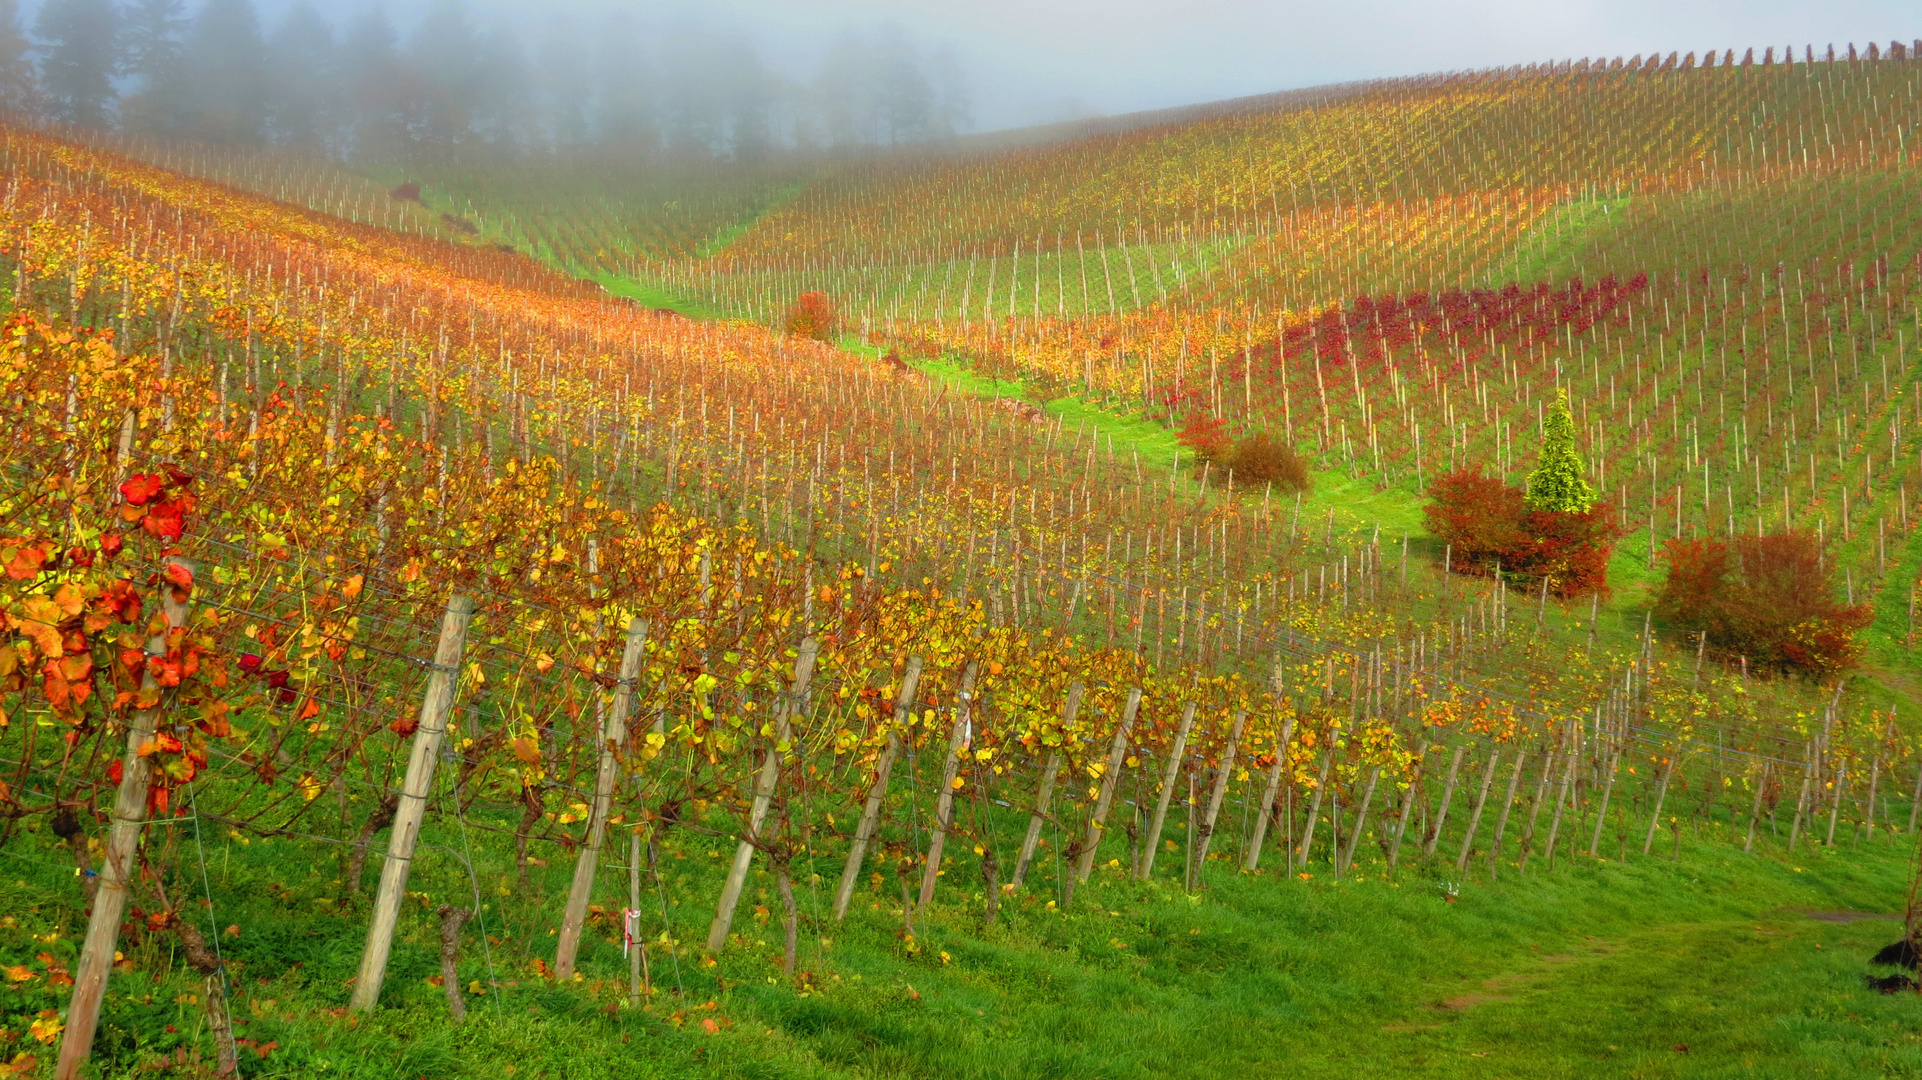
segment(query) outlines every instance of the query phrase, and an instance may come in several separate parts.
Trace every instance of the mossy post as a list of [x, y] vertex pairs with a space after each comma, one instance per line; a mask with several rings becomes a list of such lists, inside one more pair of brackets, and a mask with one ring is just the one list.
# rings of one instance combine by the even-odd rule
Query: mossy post
[[772, 740], [765, 750], [752, 790], [752, 798], [736, 851], [728, 872], [706, 943], [707, 953], [717, 955], [724, 949], [747, 873], [755, 853], [762, 845], [761, 830], [773, 798], [785, 756], [793, 747], [792, 722], [803, 711], [819, 647], [817, 639], [811, 636], [803, 639], [797, 651], [790, 688], [778, 699]]
[[637, 616], [630, 621], [610, 710], [603, 728], [598, 732], [600, 744], [595, 786], [586, 830], [579, 852], [558, 938], [554, 970], [556, 981], [568, 980], [574, 973], [580, 943], [620, 768], [618, 753], [626, 743], [635, 685], [643, 658], [650, 622]]
[[877, 762], [873, 782], [851, 845], [847, 862], [835, 897], [833, 910], [837, 920], [844, 918], [863, 867], [866, 852], [876, 832], [889, 784], [892, 768], [903, 746], [901, 735], [914, 704], [924, 661], [919, 656], [909, 656], [889, 723], [887, 743]]
[[[54, 1075], [61, 1080], [78, 1080], [89, 1057], [114, 959], [123, 914], [139, 877], [138, 851], [148, 817], [148, 800], [151, 783], [151, 760], [142, 746], [154, 739], [164, 702], [153, 668], [142, 668], [142, 691], [155, 699], [154, 705], [136, 710], [126, 728], [126, 747], [101, 872], [80, 954], [74, 966], [74, 986]], [[151, 635], [144, 648], [147, 657], [164, 657], [168, 652], [168, 634], [185, 626], [188, 614], [187, 602], [171, 589], [162, 589], [163, 630]], [[181, 566], [191, 575], [195, 564], [177, 557], [168, 557], [163, 563]]]
[[1184, 759], [1186, 744], [1194, 723], [1196, 702], [1190, 701], [1185, 704], [1180, 725], [1170, 750], [1158, 792], [1157, 802], [1148, 832], [1138, 874], [1140, 880], [1150, 880], [1156, 852], [1174, 790], [1175, 781]]
[[1142, 691], [1138, 688], [1130, 688], [1119, 725], [1113, 737], [1107, 762], [1101, 777], [1097, 798], [1088, 821], [1087, 833], [1078, 852], [1072, 882], [1076, 886], [1086, 882], [1092, 872], [1118, 778], [1123, 766], [1129, 739], [1142, 698]]
[[[1011, 881], [1017, 890], [1022, 886], [1033, 859], [1044, 825], [1052, 819], [1051, 802], [1061, 763], [1061, 746], [1052, 747], [1041, 769], [1033, 810]], [[1069, 687], [1062, 709], [1062, 730], [1067, 732], [1074, 724], [1085, 689], [1084, 684], [1077, 681]]]
[[1542, 444], [1537, 467], [1529, 477], [1525, 499], [1527, 506], [1533, 510], [1567, 513], [1587, 513], [1594, 503], [1595, 493], [1585, 479], [1586, 467], [1575, 445], [1574, 427], [1566, 390], [1559, 389], [1555, 403], [1545, 418]]
[[363, 954], [349, 1006], [355, 1012], [371, 1012], [377, 1004], [432, 782], [436, 764], [458, 688], [459, 667], [475, 605], [471, 597], [455, 593], [447, 603], [419, 714], [418, 726], [410, 748], [409, 763], [394, 820]]

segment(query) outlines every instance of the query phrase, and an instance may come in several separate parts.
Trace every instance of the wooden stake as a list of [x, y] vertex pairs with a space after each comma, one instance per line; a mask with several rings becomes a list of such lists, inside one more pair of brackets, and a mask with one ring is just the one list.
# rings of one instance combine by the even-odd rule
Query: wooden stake
[[1569, 750], [1565, 763], [1563, 775], [1557, 797], [1555, 812], [1551, 820], [1551, 827], [1543, 856], [1548, 860], [1550, 871], [1553, 867], [1560, 823], [1569, 800], [1569, 795], [1574, 776], [1577, 754], [1572, 737]]
[[[1011, 880], [1012, 885], [1018, 890], [1024, 883], [1044, 826], [1051, 818], [1051, 802], [1061, 764], [1061, 748], [1057, 746], [1051, 748], [1043, 764], [1037, 787], [1036, 800]], [[1076, 682], [1069, 687], [1062, 711], [1062, 727], [1064, 732], [1071, 728], [1078, 713], [1084, 692], [1084, 684]]]
[[1318, 831], [1319, 810], [1329, 785], [1334, 762], [1335, 729], [1331, 727], [1328, 743], [1317, 779], [1315, 791], [1310, 801], [1302, 839], [1294, 854], [1294, 865], [1306, 866], [1311, 852], [1314, 839]]
[[1464, 874], [1471, 854], [1473, 840], [1478, 828], [1492, 784], [1494, 774], [1501, 755], [1498, 748], [1491, 753], [1464, 836], [1457, 862], [1457, 874]]
[[1351, 868], [1364, 830], [1369, 809], [1381, 772], [1380, 766], [1375, 766], [1371, 770], [1361, 803], [1360, 802], [1345, 850], [1337, 853], [1339, 857], [1337, 876], [1344, 870]]
[[623, 941], [628, 954], [630, 970], [629, 1006], [638, 1008], [643, 1002], [646, 989], [644, 982], [644, 966], [645, 944], [639, 932], [640, 898], [640, 866], [642, 847], [639, 828], [630, 828], [628, 880], [628, 907], [623, 913]]
[[635, 682], [643, 659], [649, 624], [645, 618], [635, 617], [630, 623], [605, 729], [600, 734], [599, 761], [585, 838], [579, 851], [558, 937], [554, 974], [557, 981], [567, 980], [574, 974], [579, 942], [591, 896], [600, 848], [603, 844], [612, 795], [619, 778], [618, 752], [625, 745]]
[[1743, 850], [1745, 854], [1751, 852], [1759, 819], [1759, 815], [1772, 768], [1772, 762], [1764, 759], [1762, 772], [1758, 782], [1752, 804], [1749, 824]]
[[893, 766], [902, 748], [901, 732], [913, 707], [924, 660], [917, 656], [909, 656], [888, 728], [888, 740], [876, 765], [875, 776], [851, 845], [849, 856], [835, 897], [834, 913], [837, 920], [844, 919], [864, 863], [865, 854], [877, 830]]
[[1489, 857], [1489, 867], [1492, 880], [1498, 869], [1500, 850], [1508, 821], [1512, 810], [1527, 755], [1525, 751], [1519, 751], [1516, 756], [1506, 794], [1491, 842]]
[[1130, 688], [1121, 721], [1113, 737], [1106, 767], [1102, 777], [1096, 804], [1089, 820], [1088, 830], [1077, 858], [1073, 881], [1077, 885], [1086, 881], [1092, 870], [1117, 781], [1125, 758], [1128, 741], [1140, 704], [1142, 693], [1139, 688]]
[[1422, 852], [1424, 858], [1432, 857], [1441, 839], [1456, 787], [1459, 765], [1466, 750], [1466, 746], [1456, 746], [1445, 781], [1442, 801], [1429, 835], [1425, 837]]
[[925, 909], [932, 899], [940, 872], [940, 866], [947, 833], [952, 823], [954, 794], [960, 762], [971, 740], [971, 705], [979, 665], [971, 660], [964, 671], [958, 693], [954, 720], [932, 827], [932, 832], [917, 903], [917, 909]]
[[[1249, 872], [1256, 871], [1285, 766], [1296, 718], [1291, 712], [1284, 722], [1282, 731], [1275, 747], [1275, 761], [1269, 768], [1262, 799], [1259, 804], [1253, 833], [1244, 856], [1243, 869]], [[1281, 666], [1277, 664], [1273, 677], [1275, 705], [1280, 708], [1282, 695]]]
[[1235, 761], [1247, 714], [1245, 709], [1237, 709], [1231, 725], [1231, 735], [1223, 752], [1200, 829], [1199, 841], [1196, 852], [1194, 876], [1198, 878], [1200, 867], [1204, 865], [1229, 781], [1233, 773]]
[[819, 648], [816, 638], [808, 637], [801, 642], [793, 668], [791, 688], [777, 707], [774, 743], [767, 748], [755, 782], [746, 829], [737, 846], [707, 939], [706, 948], [710, 954], [718, 954], [724, 948], [746, 876], [759, 842], [759, 833], [774, 794], [785, 748], [792, 740], [792, 721], [805, 699]]
[[[74, 967], [74, 989], [68, 1004], [66, 1024], [55, 1073], [58, 1080], [78, 1080], [90, 1054], [108, 979], [114, 962], [118, 933], [132, 887], [135, 857], [145, 822], [151, 775], [149, 758], [140, 752], [154, 737], [161, 707], [136, 710], [128, 725], [126, 749], [102, 866], [78, 963]], [[174, 599], [172, 588], [162, 588], [162, 609], [169, 629], [183, 628], [187, 618], [187, 604]], [[168, 651], [166, 632], [150, 637], [144, 650], [149, 658], [164, 657]], [[142, 691], [157, 695], [161, 692], [150, 667], [143, 669]], [[163, 562], [184, 567], [191, 575], [193, 564], [171, 556]]]
[[1789, 850], [1793, 851], [1798, 840], [1805, 807], [1808, 800], [1810, 784], [1815, 768], [1813, 744], [1810, 744], [1808, 751], [1810, 756], [1805, 764], [1804, 773], [1796, 804], [1789, 842]]
[[1666, 795], [1679, 753], [1672, 750], [1670, 756], [1666, 763], [1658, 787], [1658, 791], [1645, 840], [1644, 854], [1649, 855], [1652, 850], [1652, 841], [1659, 825], [1660, 817]]
[[370, 1012], [377, 1004], [395, 929], [448, 718], [454, 705], [459, 668], [475, 603], [469, 596], [454, 594], [447, 603], [409, 758], [408, 769], [397, 807], [365, 946], [349, 1007], [357, 1012]]
[[1589, 856], [1599, 857], [1599, 841], [1605, 826], [1606, 814], [1612, 794], [1612, 788], [1619, 774], [1619, 753], [1610, 755], [1608, 774], [1604, 783], [1604, 789], [1599, 804], [1596, 825], [1592, 835]]
[[1192, 727], [1197, 706], [1195, 702], [1189, 701], [1184, 706], [1182, 719], [1168, 757], [1158, 792], [1156, 808], [1146, 836], [1143, 856], [1139, 864], [1138, 878], [1145, 881], [1150, 879], [1158, 845], [1173, 792], [1174, 784], [1184, 758], [1186, 743]]
[[1433, 746], [1425, 741], [1415, 756], [1415, 769], [1404, 792], [1399, 808], [1395, 837], [1388, 854], [1388, 867], [1391, 871], [1396, 867], [1415, 800], [1419, 792], [1426, 755]]

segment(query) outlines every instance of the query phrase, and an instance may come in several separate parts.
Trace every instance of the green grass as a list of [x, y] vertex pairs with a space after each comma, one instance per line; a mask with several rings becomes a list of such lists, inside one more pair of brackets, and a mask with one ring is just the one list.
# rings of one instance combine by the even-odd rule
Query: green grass
[[808, 185], [808, 181], [799, 181], [776, 188], [764, 194], [749, 210], [744, 216], [726, 226], [696, 248], [694, 257], [698, 259], [709, 258], [725, 249], [743, 235], [756, 223], [771, 212], [800, 194]]
[[[1803, 911], [1895, 911], [1903, 901], [1907, 841], [1887, 839], [1788, 853], [1764, 831], [1753, 856], [1740, 853], [1740, 830], [1724, 824], [1684, 833], [1675, 862], [1668, 834], [1624, 863], [1578, 857], [1491, 882], [1479, 861], [1453, 904], [1445, 898], [1454, 860], [1389, 877], [1374, 850], [1362, 851], [1358, 874], [1336, 882], [1319, 861], [1306, 879], [1277, 872], [1275, 851], [1261, 876], [1235, 875], [1227, 852], [1209, 864], [1207, 890], [1189, 897], [1173, 881], [1180, 859], [1147, 884], [1103, 868], [1066, 911], [1057, 909], [1050, 865], [986, 927], [976, 860], [961, 846], [950, 857], [941, 894], [912, 941], [904, 937], [892, 864], [869, 863], [885, 880], [859, 892], [849, 921], [803, 928], [802, 959], [812, 990], [779, 977], [779, 921], [757, 922], [754, 905], [773, 905], [769, 875], [757, 868], [735, 926], [741, 938], [713, 968], [692, 948], [652, 948], [657, 995], [643, 1011], [619, 1003], [626, 967], [607, 921], [589, 925], [579, 983], [559, 987], [537, 975], [533, 960], [548, 959], [572, 860], [544, 843], [529, 890], [516, 889], [499, 836], [474, 831], [475, 884], [454, 853], [465, 849], [451, 822], [431, 819], [379, 1012], [364, 1021], [343, 1013], [364, 933], [365, 900], [341, 901], [335, 860], [300, 839], [239, 841], [210, 827], [206, 857], [212, 924], [240, 929], [222, 937], [242, 1038], [278, 1045], [264, 1060], [246, 1051], [246, 1075], [380, 1078], [523, 1077], [1073, 1077], [1142, 1078], [1285, 1074], [1309, 1077], [1773, 1077], [1922, 1075], [1915, 996], [1884, 997], [1865, 988], [1868, 955], [1899, 934], [1895, 922], [1820, 923]], [[122, 939], [135, 970], [112, 979], [100, 1046], [103, 1076], [122, 1077], [180, 1046], [208, 1052], [195, 981], [177, 969], [165, 934]], [[39, 952], [71, 966], [84, 920], [71, 869], [38, 825], [0, 850], [0, 964], [44, 972]], [[727, 844], [677, 831], [663, 845], [663, 905], [648, 889], [646, 935], [657, 937], [664, 905], [677, 940], [703, 937]], [[460, 977], [499, 984], [498, 994], [470, 996], [469, 1020], [453, 1025], [436, 986], [434, 902], [471, 903], [476, 883], [486, 901], [487, 954], [469, 927]], [[59, 1007], [61, 996], [38, 977], [0, 991], [1, 1050], [11, 1058], [38, 1009]], [[796, 884], [804, 913], [822, 910], [839, 864], [824, 853]], [[199, 898], [199, 855], [186, 828], [170, 842], [185, 870], [169, 888]], [[618, 908], [623, 843], [605, 857], [600, 902]]]
[[701, 302], [674, 295], [659, 285], [609, 273], [591, 274], [590, 279], [598, 283], [611, 294], [634, 300], [650, 308], [673, 311], [690, 318], [701, 319], [721, 319], [726, 315]]
[[1543, 281], [1561, 281], [1576, 273], [1583, 253], [1612, 229], [1624, 226], [1631, 199], [1625, 196], [1608, 199], [1584, 198], [1561, 204], [1550, 213], [1539, 227], [1517, 243], [1513, 252], [1489, 277], [1491, 287], [1512, 283], [1525, 285]]

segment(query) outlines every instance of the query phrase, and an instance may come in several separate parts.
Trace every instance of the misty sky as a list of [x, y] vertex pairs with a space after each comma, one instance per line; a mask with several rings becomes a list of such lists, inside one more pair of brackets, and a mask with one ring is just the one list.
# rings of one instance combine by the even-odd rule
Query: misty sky
[[[1900, 40], [1922, 37], [1922, 4], [1915, 0], [1487, 0], [1465, 4], [1405, 0], [702, 0], [469, 0], [476, 13], [498, 12], [526, 25], [560, 15], [586, 28], [614, 5], [633, 12], [646, 24], [693, 23], [748, 32], [775, 67], [806, 75], [837, 36], [894, 24], [924, 45], [947, 44], [970, 77], [977, 130], [1161, 107], [1347, 80], [1592, 56], [1772, 46]], [[393, 0], [387, 9], [403, 26], [427, 6], [427, 0]], [[323, 0], [337, 18], [360, 8], [353, 0]]]

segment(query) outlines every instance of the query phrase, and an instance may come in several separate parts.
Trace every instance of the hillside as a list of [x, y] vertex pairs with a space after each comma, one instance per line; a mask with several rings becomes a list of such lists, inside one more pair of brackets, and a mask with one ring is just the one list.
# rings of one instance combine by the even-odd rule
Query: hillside
[[[0, 1068], [35, 1077], [92, 1053], [89, 1076], [198, 1071], [236, 1047], [247, 1075], [623, 1075], [858, 1076], [1209, 1075], [1284, 1062], [1327, 1077], [1412, 1065], [1438, 1075], [1855, 1075], [1916, 1069], [1906, 998], [1876, 995], [1861, 979], [1903, 905], [1922, 783], [1910, 689], [1917, 421], [1914, 62], [1906, 51], [1826, 61], [1596, 64], [1422, 79], [1273, 99], [1069, 141], [735, 176], [682, 208], [629, 213], [690, 176], [624, 204], [598, 162], [544, 180], [441, 163], [420, 204], [388, 195], [398, 176], [359, 177], [297, 158], [4, 129], [9, 188], [0, 208], [0, 386], [16, 436], [0, 448], [0, 855], [13, 886], [0, 899]], [[1876, 604], [1865, 672], [1830, 683], [1771, 677], [1662, 632], [1646, 608], [1658, 541], [1782, 525], [1817, 532], [1839, 588]], [[1463, 463], [1524, 475], [1556, 389], [1569, 389], [1595, 486], [1623, 525], [1609, 607], [1457, 573], [1419, 530], [1426, 482]], [[1316, 465], [1312, 496], [1233, 484], [1175, 444], [1170, 428], [1199, 421], [1275, 430]], [[846, 334], [816, 342], [768, 326], [816, 287], [840, 305]], [[723, 317], [693, 318], [617, 296], [623, 286]]]
[[[814, 287], [838, 297], [865, 338], [1020, 383], [1041, 401], [1069, 396], [1113, 415], [1276, 431], [1326, 470], [1412, 509], [1428, 480], [1470, 460], [1519, 478], [1546, 399], [1569, 389], [1594, 473], [1625, 529], [1614, 576], [1639, 585], [1667, 538], [1786, 526], [1831, 537], [1852, 594], [1877, 598], [1877, 659], [1906, 668], [1915, 562], [1905, 553], [1915, 453], [1910, 364], [1918, 334], [1915, 286], [1922, 236], [1911, 125], [1917, 117], [1916, 64], [1901, 43], [1846, 58], [1764, 54], [1619, 59], [1362, 85], [1057, 144], [859, 167], [817, 182], [716, 256], [668, 272], [669, 287], [702, 303], [776, 323], [789, 297]], [[1412, 513], [1361, 511], [1358, 523], [1407, 532]]]

